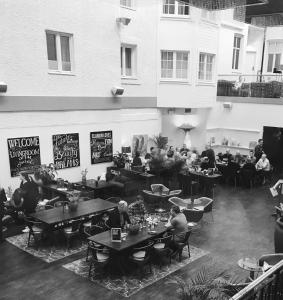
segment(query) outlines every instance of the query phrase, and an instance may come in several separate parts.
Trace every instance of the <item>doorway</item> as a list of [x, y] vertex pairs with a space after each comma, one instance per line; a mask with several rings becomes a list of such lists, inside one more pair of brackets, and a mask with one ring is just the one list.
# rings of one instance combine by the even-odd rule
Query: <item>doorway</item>
[[264, 126], [263, 129], [263, 145], [264, 151], [267, 155], [268, 159], [269, 159], [272, 166], [274, 167], [275, 171], [281, 172], [283, 169], [283, 128], [278, 127], [274, 127]]

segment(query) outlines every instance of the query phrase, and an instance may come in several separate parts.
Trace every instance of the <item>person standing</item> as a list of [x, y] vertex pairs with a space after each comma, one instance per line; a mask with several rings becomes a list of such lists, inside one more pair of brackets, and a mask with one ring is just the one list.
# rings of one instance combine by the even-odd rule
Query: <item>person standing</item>
[[262, 156], [263, 152], [264, 154], [263, 145], [263, 139], [259, 139], [258, 142], [259, 143], [255, 146], [254, 153], [256, 160], [256, 162], [258, 162]]

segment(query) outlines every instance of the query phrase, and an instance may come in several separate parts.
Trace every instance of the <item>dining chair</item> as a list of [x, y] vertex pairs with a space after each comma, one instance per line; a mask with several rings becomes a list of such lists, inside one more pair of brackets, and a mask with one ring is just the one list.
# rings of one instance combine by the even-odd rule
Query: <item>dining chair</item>
[[210, 198], [206, 197], [202, 197], [195, 200], [195, 201], [199, 200], [200, 202], [204, 202], [204, 201], [206, 202], [203, 209], [204, 214], [209, 213], [210, 213], [211, 218], [211, 222], [209, 222], [205, 221], [208, 223], [212, 223], [214, 222], [213, 211], [213, 206], [214, 200]]
[[[91, 245], [90, 247], [89, 245], [89, 251], [91, 252], [91, 256], [90, 260], [88, 278], [92, 277], [92, 278], [100, 272], [98, 271], [104, 271], [104, 269], [108, 264], [110, 261], [110, 256], [108, 251], [103, 248], [94, 246], [95, 245]], [[94, 273], [92, 273], [92, 271], [94, 268]]]
[[176, 197], [172, 197], [167, 200], [174, 205], [181, 207], [187, 207], [188, 205], [188, 201], [185, 201], [187, 200], [174, 196]]
[[27, 243], [27, 247], [30, 247], [30, 242], [32, 236], [37, 250], [39, 247], [40, 241], [42, 240], [43, 234], [43, 223], [41, 222], [36, 221], [32, 218], [27, 216], [23, 218], [26, 225], [29, 229], [28, 239]]
[[[92, 225], [92, 226], [84, 228], [84, 233], [87, 238], [88, 238], [95, 235], [100, 233], [103, 232], [103, 228], [97, 225]], [[88, 261], [88, 259], [91, 247], [99, 248], [103, 248], [104, 247], [92, 241], [88, 240], [88, 244], [86, 256], [86, 261]]]
[[159, 238], [154, 240], [153, 249], [154, 259], [158, 261], [159, 263], [160, 268], [162, 267], [162, 263], [163, 263], [165, 259], [169, 260], [169, 264], [171, 264], [171, 255], [173, 251], [169, 247], [172, 240], [173, 235], [172, 234], [161, 238]]
[[151, 263], [152, 263], [151, 259], [152, 249], [154, 242], [152, 241], [147, 244], [147, 245], [139, 247], [133, 248], [132, 252], [129, 258], [129, 261], [136, 265], [141, 277], [142, 279], [144, 268], [148, 264], [150, 273], [152, 273], [152, 268]]
[[67, 244], [67, 248], [69, 251], [71, 244], [71, 240], [75, 237], [80, 235], [80, 230], [81, 220], [73, 220], [68, 223], [71, 225], [71, 226], [63, 228], [64, 235], [66, 239]]
[[190, 258], [190, 253], [189, 238], [191, 234], [191, 230], [187, 231], [189, 232], [186, 232], [184, 239], [182, 242], [175, 242], [175, 244], [177, 247], [178, 248], [177, 253], [180, 263], [182, 259], [182, 257], [183, 250], [186, 246], [188, 249], [188, 254]]
[[175, 197], [174, 196], [176, 197], [179, 196], [182, 192], [182, 190], [180, 189], [178, 190], [172, 190], [169, 192], [169, 196], [171, 197]]
[[169, 188], [168, 188], [162, 184], [151, 184], [151, 187], [152, 193], [160, 193], [158, 192], [164, 193], [168, 193], [169, 195]]

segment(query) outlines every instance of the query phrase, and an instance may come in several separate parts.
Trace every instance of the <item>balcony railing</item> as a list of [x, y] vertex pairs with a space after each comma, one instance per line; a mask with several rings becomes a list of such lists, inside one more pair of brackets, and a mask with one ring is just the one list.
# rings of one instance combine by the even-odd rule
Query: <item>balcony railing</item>
[[232, 75], [219, 75], [218, 77], [217, 96], [243, 97], [273, 98], [278, 98], [283, 97], [283, 74], [257, 75]]
[[283, 259], [279, 262], [270, 269], [264, 273], [235, 295], [229, 300], [253, 300], [257, 299], [259, 300], [263, 299], [268, 300], [283, 300]]

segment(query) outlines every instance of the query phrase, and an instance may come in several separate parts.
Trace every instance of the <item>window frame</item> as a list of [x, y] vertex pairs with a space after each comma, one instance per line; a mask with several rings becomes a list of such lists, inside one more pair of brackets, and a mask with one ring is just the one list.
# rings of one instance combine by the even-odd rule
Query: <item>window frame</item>
[[[239, 71], [241, 68], [241, 58], [243, 37], [242, 36], [238, 34], [234, 34], [233, 43], [232, 60], [232, 70], [237, 71]], [[236, 47], [235, 45], [235, 39], [238, 39], [239, 41], [239, 48], [236, 41]], [[237, 52], [238, 54], [238, 61], [237, 58]], [[237, 62], [237, 67], [236, 65]]]
[[[175, 18], [186, 19], [190, 18], [190, 7], [187, 3], [176, 1], [178, 0], [173, 0], [175, 1], [174, 6], [174, 14], [169, 13], [164, 13], [164, 8], [166, 4], [163, 2], [167, 0], [162, 0], [162, 17], [167, 18]], [[187, 6], [188, 8], [188, 14], [179, 14], [179, 6]], [[168, 10], [169, 12], [169, 9]]]
[[125, 9], [136, 10], [136, 5], [135, 1], [137, 0], [124, 0], [126, 1], [131, 1], [131, 6], [125, 5], [124, 5], [121, 3], [123, 0], [120, 0], [120, 7], [125, 8]]
[[[74, 51], [73, 38], [73, 34], [69, 33], [51, 30], [45, 30], [46, 49], [46, 53], [48, 73], [52, 74], [73, 75], [74, 75], [75, 66], [74, 63]], [[50, 69], [49, 66], [48, 53], [47, 38], [47, 34], [51, 34], [55, 35], [55, 44], [56, 50], [55, 48], [56, 54], [57, 62], [58, 66], [56, 71], [56, 69]], [[63, 69], [62, 52], [61, 37], [68, 37], [69, 41], [69, 45], [70, 65], [71, 69], [70, 71], [64, 70]]]
[[[124, 79], [136, 79], [137, 77], [137, 45], [133, 44], [123, 43], [121, 43], [120, 48], [120, 70], [121, 78]], [[126, 75], [126, 53], [125, 49], [130, 47], [131, 51], [131, 66], [132, 74], [130, 75]]]
[[[273, 71], [276, 66], [275, 67], [276, 63], [276, 59], [279, 54], [279, 65], [280, 67], [280, 63], [282, 59], [282, 53], [274, 52], [269, 52], [267, 55], [267, 61], [266, 72], [269, 73], [273, 73]], [[271, 71], [269, 71], [269, 58], [272, 54], [272, 58]]]
[[[190, 77], [191, 73], [190, 70], [190, 57], [191, 51], [189, 50], [177, 50], [161, 49], [160, 52], [160, 81], [163, 82], [161, 81], [167, 82], [165, 81], [180, 82], [190, 82]], [[162, 77], [162, 61], [163, 63], [162, 56], [162, 52], [173, 53], [172, 61], [173, 65], [172, 72], [172, 77]], [[186, 71], [187, 69], [187, 74], [186, 78], [177, 77], [177, 56], [178, 52], [180, 54], [187, 54], [187, 66]], [[181, 70], [186, 70], [184, 69], [178, 69]], [[182, 62], [184, 61], [183, 59]]]
[[[198, 54], [198, 66], [197, 75], [197, 79], [199, 83], [210, 84], [214, 84], [216, 80], [216, 74], [215, 70], [216, 66], [216, 54], [214, 53], [202, 51], [199, 51]], [[212, 62], [211, 79], [207, 79], [207, 60], [208, 56], [211, 56], [212, 58]], [[202, 53], [205, 56], [204, 61], [204, 78], [200, 78], [200, 59]]]

